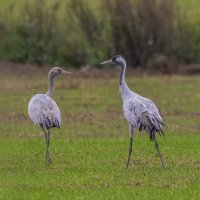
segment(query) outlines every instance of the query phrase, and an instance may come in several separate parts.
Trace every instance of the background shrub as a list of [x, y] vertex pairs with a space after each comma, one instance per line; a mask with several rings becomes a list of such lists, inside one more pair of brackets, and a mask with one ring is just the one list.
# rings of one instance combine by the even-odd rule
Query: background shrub
[[81, 0], [57, 1], [53, 3], [45, 0], [36, 0], [34, 1], [28, 1], [19, 6], [12, 4], [5, 10], [1, 10], [0, 29], [0, 59], [18, 62], [37, 63], [37, 64], [66, 65], [77, 67], [89, 64], [97, 66], [100, 61], [109, 57], [114, 54], [122, 54], [128, 59], [129, 65], [146, 67], [151, 60], [160, 55], [164, 56], [171, 60], [175, 60], [181, 63], [186, 63], [199, 62], [200, 52], [200, 36], [197, 25], [198, 19], [192, 24], [186, 10], [183, 10], [175, 0], [127, 0], [123, 2], [119, 0], [113, 0], [91, 1]]

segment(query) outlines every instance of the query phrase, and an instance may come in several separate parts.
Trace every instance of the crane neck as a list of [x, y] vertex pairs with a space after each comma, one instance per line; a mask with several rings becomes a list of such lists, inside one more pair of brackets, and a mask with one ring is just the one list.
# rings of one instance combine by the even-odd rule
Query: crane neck
[[131, 91], [128, 86], [125, 79], [126, 64], [125, 60], [123, 64], [121, 64], [121, 67], [120, 78], [119, 85], [120, 83], [119, 88], [122, 99], [123, 100], [129, 97], [129, 95], [131, 92]]
[[49, 96], [51, 98], [53, 94], [54, 86], [54, 82], [53, 78], [50, 77], [49, 80], [49, 87], [47, 93], [46, 92], [47, 96]]
[[120, 86], [122, 86], [122, 84], [126, 82], [125, 79], [126, 63], [124, 60], [124, 63], [120, 65], [121, 67], [120, 77], [119, 82]]

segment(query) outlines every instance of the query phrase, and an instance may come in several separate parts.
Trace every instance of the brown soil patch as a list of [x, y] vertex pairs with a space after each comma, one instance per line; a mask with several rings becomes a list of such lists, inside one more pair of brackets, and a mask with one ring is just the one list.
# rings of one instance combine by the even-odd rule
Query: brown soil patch
[[[54, 66], [40, 66], [28, 64], [23, 64], [15, 63], [0, 61], [0, 76], [12, 76], [12, 74], [16, 76], [23, 76], [23, 75], [31, 77], [35, 75], [39, 75], [48, 74], [49, 69]], [[119, 67], [115, 67], [103, 68], [94, 68], [89, 66], [85, 66], [80, 69], [68, 68], [69, 71], [72, 72], [73, 77], [88, 78], [104, 78], [117, 77], [119, 74]], [[127, 76], [132, 75], [130, 76], [136, 75], [140, 75], [144, 73], [145, 72], [140, 69], [136, 69], [128, 68], [127, 72]], [[65, 68], [64, 65], [63, 68]]]

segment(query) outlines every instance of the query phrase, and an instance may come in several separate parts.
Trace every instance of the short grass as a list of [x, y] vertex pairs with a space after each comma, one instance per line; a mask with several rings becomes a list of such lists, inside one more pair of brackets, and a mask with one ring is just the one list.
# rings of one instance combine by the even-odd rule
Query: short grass
[[0, 154], [0, 199], [111, 199], [200, 199], [200, 181], [199, 177], [200, 167], [200, 136], [199, 132], [200, 108], [200, 77], [161, 76], [155, 77], [142, 76], [138, 77], [128, 75], [127, 81], [133, 90], [154, 100], [159, 107], [168, 128], [165, 129], [165, 137], [157, 137], [164, 160], [166, 164], [166, 169], [162, 169], [154, 147], [146, 133], [136, 133], [134, 140], [133, 149], [129, 171], [124, 170], [128, 152], [129, 141], [128, 126], [123, 117], [120, 97], [118, 93], [118, 77], [102, 78], [101, 73], [96, 77], [83, 78], [75, 72], [70, 76], [56, 78], [54, 97], [63, 113], [62, 126], [60, 130], [54, 129], [52, 131], [50, 146], [50, 151], [53, 162], [51, 165], [45, 165], [45, 141], [40, 129], [32, 124], [27, 114], [27, 103], [33, 94], [47, 91], [46, 71], [42, 69], [31, 72], [26, 70], [19, 71], [15, 69], [14, 75], [7, 71], [0, 75]]

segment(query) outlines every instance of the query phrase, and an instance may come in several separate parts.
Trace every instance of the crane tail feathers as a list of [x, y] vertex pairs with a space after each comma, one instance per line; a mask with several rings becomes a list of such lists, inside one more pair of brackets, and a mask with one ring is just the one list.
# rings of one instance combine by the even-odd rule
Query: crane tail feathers
[[166, 125], [161, 121], [159, 119], [155, 118], [157, 122], [163, 126], [164, 126], [168, 128], [167, 125]]
[[60, 128], [60, 124], [58, 120], [56, 119], [54, 123], [53, 122], [53, 127], [55, 127]]
[[57, 118], [54, 122], [50, 122], [52, 121], [47, 118], [45, 118], [42, 122], [40, 119], [39, 125], [41, 128], [50, 129], [50, 128], [54, 128], [55, 127], [60, 128], [60, 123], [58, 119]]

